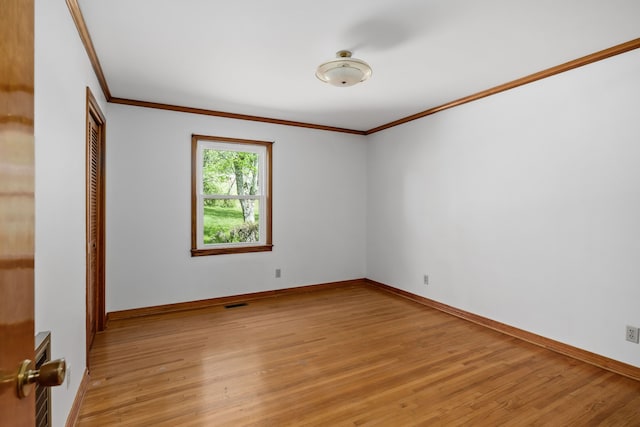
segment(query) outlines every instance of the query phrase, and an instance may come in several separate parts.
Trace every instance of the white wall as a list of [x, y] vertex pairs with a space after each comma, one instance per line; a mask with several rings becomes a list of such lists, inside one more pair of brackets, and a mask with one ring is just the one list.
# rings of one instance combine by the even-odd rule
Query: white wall
[[86, 87], [90, 86], [104, 112], [105, 101], [66, 5], [64, 1], [36, 0], [35, 5], [35, 161], [36, 165], [35, 198], [36, 203], [35, 246], [35, 332], [49, 330], [52, 334], [52, 354], [54, 358], [65, 357], [71, 369], [71, 382], [53, 389], [53, 426], [64, 426], [85, 368], [85, 153]]
[[[107, 135], [107, 243], [106, 300], [108, 312], [119, 310], [359, 278], [365, 277], [366, 177], [366, 139], [360, 136], [119, 105], [109, 103]], [[218, 136], [275, 141], [273, 148], [273, 252], [195, 257], [190, 256], [191, 133]], [[276, 268], [282, 268], [282, 278], [274, 278]]]
[[[625, 341], [625, 324], [640, 325], [640, 50], [624, 54], [372, 135], [368, 149], [368, 217], [367, 276], [372, 279], [584, 349], [640, 367], [640, 346]], [[423, 273], [430, 276], [430, 286], [423, 286]]]

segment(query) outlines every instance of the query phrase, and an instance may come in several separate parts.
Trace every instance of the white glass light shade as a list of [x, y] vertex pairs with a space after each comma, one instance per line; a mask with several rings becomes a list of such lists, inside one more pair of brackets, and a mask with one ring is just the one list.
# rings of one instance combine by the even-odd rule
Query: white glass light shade
[[371, 76], [372, 72], [371, 67], [365, 62], [355, 58], [351, 58], [351, 52], [347, 51], [341, 51], [337, 53], [337, 58], [326, 62], [322, 64], [317, 68], [316, 77], [322, 81], [340, 87], [347, 87], [366, 80]]

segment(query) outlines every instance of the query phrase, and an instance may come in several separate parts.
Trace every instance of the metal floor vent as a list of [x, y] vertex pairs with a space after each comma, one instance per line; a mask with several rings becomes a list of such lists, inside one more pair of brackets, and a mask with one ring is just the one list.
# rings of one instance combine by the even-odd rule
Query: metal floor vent
[[237, 303], [225, 305], [224, 308], [227, 309], [235, 308], [240, 307], [246, 306], [249, 304], [244, 302], [242, 303]]

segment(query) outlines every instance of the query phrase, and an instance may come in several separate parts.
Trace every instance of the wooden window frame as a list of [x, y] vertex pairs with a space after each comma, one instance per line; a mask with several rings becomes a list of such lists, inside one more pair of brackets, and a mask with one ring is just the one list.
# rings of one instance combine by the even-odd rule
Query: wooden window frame
[[[273, 142], [193, 134], [191, 140], [191, 257], [202, 256], [260, 252], [272, 251], [273, 246], [272, 241], [272, 148]], [[202, 216], [198, 210], [199, 202], [199, 187], [198, 182], [199, 170], [197, 150], [199, 141], [219, 142], [225, 144], [256, 145], [265, 148], [264, 173], [265, 182], [261, 186], [264, 192], [265, 218], [259, 220], [264, 222], [265, 238], [263, 243], [257, 243], [252, 242], [247, 244], [226, 246], [218, 245], [212, 245], [206, 248], [198, 247], [198, 237], [199, 221], [202, 221]]]

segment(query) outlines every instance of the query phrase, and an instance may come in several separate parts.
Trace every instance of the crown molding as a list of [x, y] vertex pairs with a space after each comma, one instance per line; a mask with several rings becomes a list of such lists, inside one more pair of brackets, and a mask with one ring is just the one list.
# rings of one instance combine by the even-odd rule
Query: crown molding
[[66, 0], [66, 2], [81, 39], [100, 85], [103, 93], [107, 101], [112, 97], [102, 68], [99, 59], [97, 55], [87, 27], [79, 6], [78, 0]]
[[197, 108], [160, 103], [113, 97], [107, 100], [112, 103], [126, 105], [149, 108], [196, 114], [250, 121], [260, 122], [287, 126], [307, 128], [328, 131], [346, 133], [350, 134], [365, 135], [365, 131], [302, 122], [257, 116]]
[[621, 54], [635, 49], [640, 48], [640, 37], [633, 40], [599, 51], [565, 63], [526, 76], [468, 96], [441, 105], [388, 123], [366, 131], [365, 134], [368, 135], [418, 119], [448, 109], [502, 92], [558, 74]]
[[70, 12], [105, 97], [108, 102], [119, 104], [197, 114], [289, 126], [360, 135], [370, 135], [397, 126], [449, 109], [558, 74], [640, 48], [640, 38], [635, 39], [529, 75], [459, 99], [417, 113], [364, 131], [288, 120], [189, 107], [116, 97], [112, 96], [97, 55], [77, 0], [66, 0]]

